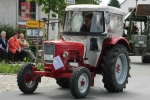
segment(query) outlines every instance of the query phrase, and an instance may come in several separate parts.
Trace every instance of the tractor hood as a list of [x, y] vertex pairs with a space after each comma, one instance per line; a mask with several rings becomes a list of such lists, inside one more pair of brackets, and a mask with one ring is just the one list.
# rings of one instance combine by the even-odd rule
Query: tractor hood
[[[64, 60], [67, 58], [67, 59], [71, 57], [71, 58], [75, 58], [73, 57], [78, 58], [76, 57], [80, 58], [83, 58], [84, 50], [84, 44], [80, 43], [81, 42], [77, 42], [61, 41], [45, 41], [43, 47], [44, 54], [53, 55], [53, 57], [60, 56], [61, 59]], [[69, 56], [65, 58], [64, 56]]]

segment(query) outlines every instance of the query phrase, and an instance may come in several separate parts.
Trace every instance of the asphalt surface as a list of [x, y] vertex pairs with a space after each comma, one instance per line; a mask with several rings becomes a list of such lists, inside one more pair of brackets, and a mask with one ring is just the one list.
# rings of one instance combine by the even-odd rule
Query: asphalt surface
[[[129, 78], [129, 82], [123, 92], [119, 93], [111, 93], [107, 92], [103, 86], [102, 80], [102, 76], [98, 75], [96, 77], [95, 81], [95, 85], [93, 88], [92, 86], [89, 94], [88, 94], [86, 98], [85, 98], [81, 100], [150, 100], [150, 64], [142, 64], [141, 61], [141, 57], [136, 56], [134, 57], [130, 57], [131, 59], [131, 71], [130, 69], [131, 78]], [[32, 94], [26, 95], [28, 94], [24, 94], [18, 90], [14, 91], [11, 91], [0, 93], [0, 100], [71, 100], [75, 98], [71, 95], [71, 94], [69, 89], [63, 89], [58, 86], [51, 86], [49, 87], [39, 88]]]

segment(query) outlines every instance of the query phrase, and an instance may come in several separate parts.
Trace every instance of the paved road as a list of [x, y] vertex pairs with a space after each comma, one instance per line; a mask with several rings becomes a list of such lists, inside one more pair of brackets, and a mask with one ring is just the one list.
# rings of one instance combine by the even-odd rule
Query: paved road
[[[150, 95], [149, 97], [150, 91], [150, 64], [142, 64], [141, 62], [141, 58], [136, 56], [137, 57], [130, 57], [131, 59], [131, 67], [132, 67], [130, 72], [131, 74], [131, 78], [129, 78], [129, 83], [127, 84], [127, 88], [121, 93], [110, 93], [105, 90], [103, 86], [103, 83], [101, 82], [102, 78], [101, 76], [97, 75], [95, 82], [95, 86], [91, 88], [90, 92], [87, 97], [82, 100], [150, 100]], [[17, 90], [18, 91], [12, 91], [0, 93], [0, 100], [67, 100], [75, 99], [71, 96], [70, 90], [68, 89], [63, 89], [57, 86], [52, 86], [50, 87], [38, 88], [35, 92], [34, 94], [26, 95]]]

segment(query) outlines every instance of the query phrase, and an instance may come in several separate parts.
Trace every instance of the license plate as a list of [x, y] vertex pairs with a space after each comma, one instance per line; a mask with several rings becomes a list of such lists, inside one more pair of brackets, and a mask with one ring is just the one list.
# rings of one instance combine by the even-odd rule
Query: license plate
[[144, 44], [144, 41], [139, 41], [139, 44]]
[[48, 55], [44, 54], [44, 60], [48, 60], [53, 61], [53, 55]]

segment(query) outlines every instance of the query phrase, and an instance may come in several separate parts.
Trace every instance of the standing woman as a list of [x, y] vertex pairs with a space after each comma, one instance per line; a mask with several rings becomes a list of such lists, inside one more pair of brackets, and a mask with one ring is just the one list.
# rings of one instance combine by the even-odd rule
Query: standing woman
[[21, 63], [21, 59], [23, 59], [20, 45], [18, 39], [18, 32], [14, 32], [12, 37], [8, 40], [8, 45], [9, 45], [8, 49], [11, 50], [14, 55], [14, 61], [20, 63]]

